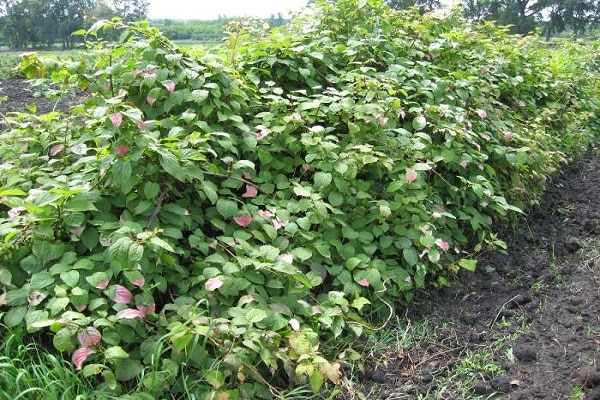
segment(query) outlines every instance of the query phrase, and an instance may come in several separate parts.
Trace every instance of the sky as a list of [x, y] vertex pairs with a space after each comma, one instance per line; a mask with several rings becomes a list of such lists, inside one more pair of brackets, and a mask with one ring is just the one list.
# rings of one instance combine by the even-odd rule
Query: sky
[[211, 20], [217, 19], [221, 15], [229, 17], [254, 16], [257, 17], [269, 17], [280, 12], [286, 17], [289, 16], [288, 11], [299, 11], [306, 4], [306, 0], [149, 0], [149, 18], [156, 19], [188, 19]]

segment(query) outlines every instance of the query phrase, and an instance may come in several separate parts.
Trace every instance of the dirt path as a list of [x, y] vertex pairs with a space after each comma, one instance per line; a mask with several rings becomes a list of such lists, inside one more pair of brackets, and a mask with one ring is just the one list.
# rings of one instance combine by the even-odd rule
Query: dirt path
[[[351, 390], [362, 390], [369, 399], [509, 399], [600, 399], [600, 195], [600, 152], [591, 150], [583, 160], [567, 170], [554, 183], [541, 205], [513, 231], [500, 235], [508, 244], [508, 252], [495, 252], [482, 255], [477, 273], [463, 273], [458, 283], [435, 294], [420, 294], [417, 306], [397, 312], [406, 316], [404, 326], [401, 319], [392, 346], [375, 351], [358, 386]], [[419, 329], [424, 330], [419, 338]]]
[[[542, 204], [538, 207], [512, 231], [501, 236], [509, 245], [507, 253], [495, 252], [482, 255], [477, 273], [463, 273], [456, 284], [435, 294], [421, 293], [416, 305], [407, 310], [399, 310], [398, 326], [387, 330], [389, 339], [386, 343], [370, 344], [363, 347], [368, 366], [361, 373], [350, 374], [343, 399], [361, 398], [357, 393], [362, 392], [367, 399], [487, 399], [491, 398], [518, 399], [600, 399], [600, 187], [600, 152], [591, 150], [584, 159], [557, 179]], [[38, 98], [23, 80], [0, 81], [0, 98], [7, 96], [9, 101], [0, 101], [0, 116], [36, 102], [39, 112], [47, 112], [57, 107], [56, 102]]]

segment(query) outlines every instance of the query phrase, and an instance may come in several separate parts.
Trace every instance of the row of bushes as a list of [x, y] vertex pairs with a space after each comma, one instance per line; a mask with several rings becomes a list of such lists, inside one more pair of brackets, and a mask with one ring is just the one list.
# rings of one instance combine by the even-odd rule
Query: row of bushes
[[[495, 227], [539, 200], [547, 177], [587, 148], [597, 123], [597, 63], [589, 49], [598, 45], [563, 42], [550, 47], [532, 37], [515, 37], [490, 24], [472, 26], [455, 15], [441, 17], [389, 10], [378, 0], [343, 0], [335, 2], [317, 1], [312, 12], [271, 33], [244, 26], [233, 33], [222, 54], [193, 57], [144, 24], [98, 23], [85, 34], [89, 52], [77, 60], [63, 61], [32, 55], [23, 60], [22, 70], [41, 84], [47, 80], [86, 92], [85, 100], [66, 114], [55, 112], [38, 117], [19, 112], [6, 118], [12, 129], [1, 132], [0, 244], [3, 323], [10, 327], [22, 326], [30, 333], [51, 332], [54, 348], [69, 355], [85, 377], [99, 377], [98, 393], [159, 397], [166, 392], [199, 398], [269, 398], [281, 396], [286, 387], [306, 384], [316, 392], [326, 383], [339, 384], [345, 363], [358, 359], [349, 339], [370, 332], [372, 319], [393, 311], [393, 303], [411, 301], [414, 289], [443, 284], [460, 268], [476, 269], [475, 253], [483, 247], [503, 245], [494, 234]], [[95, 39], [99, 30], [122, 30], [120, 43], [114, 46]]]

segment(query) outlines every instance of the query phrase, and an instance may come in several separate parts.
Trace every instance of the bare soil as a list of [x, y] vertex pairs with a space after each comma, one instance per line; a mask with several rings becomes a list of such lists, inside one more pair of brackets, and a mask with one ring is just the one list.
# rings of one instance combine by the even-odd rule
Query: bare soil
[[[427, 321], [432, 321], [423, 340], [402, 348], [393, 347], [371, 350], [357, 382], [347, 389], [344, 398], [360, 398], [352, 393], [363, 392], [363, 398], [392, 400], [429, 398], [440, 399], [472, 398], [531, 399], [600, 399], [600, 153], [591, 149], [584, 157], [556, 178], [541, 204], [535, 208], [514, 228], [503, 232], [500, 236], [508, 245], [508, 250], [484, 253], [479, 258], [478, 269], [475, 273], [463, 272], [451, 286], [435, 292], [420, 293], [414, 305], [406, 309], [395, 310], [407, 329]], [[41, 97], [23, 80], [0, 80], [0, 98], [7, 97], [7, 101], [0, 101], [0, 118], [8, 112], [21, 110], [30, 104], [36, 103], [38, 114], [69, 105]], [[464, 360], [474, 353], [487, 354], [490, 358], [483, 363], [501, 366], [500, 371], [479, 366], [464, 368]], [[461, 375], [461, 366], [469, 372], [470, 376]]]

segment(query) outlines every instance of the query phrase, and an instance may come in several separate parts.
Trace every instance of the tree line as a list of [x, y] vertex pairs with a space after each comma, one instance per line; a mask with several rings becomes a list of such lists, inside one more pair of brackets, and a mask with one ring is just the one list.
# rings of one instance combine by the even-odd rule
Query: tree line
[[[477, 21], [490, 20], [496, 21], [501, 25], [510, 25], [512, 33], [527, 34], [539, 28], [549, 37], [569, 30], [576, 36], [583, 36], [600, 23], [600, 0], [460, 0], [464, 16], [468, 19]], [[441, 4], [440, 0], [387, 0], [386, 2], [393, 8], [400, 9], [415, 6], [421, 7], [424, 11], [439, 8]]]
[[29, 47], [49, 47], [59, 43], [65, 48], [70, 48], [74, 47], [78, 39], [72, 35], [74, 31], [91, 26], [94, 21], [101, 19], [110, 19], [114, 17], [119, 17], [126, 21], [145, 19], [148, 12], [149, 4], [148, 0], [0, 0], [0, 42], [11, 48], [23, 49]]
[[[148, 0], [0, 0], [0, 44], [10, 48], [47, 47], [59, 44], [66, 48], [73, 48], [79, 39], [71, 34], [75, 31], [90, 26], [95, 21], [101, 19], [110, 19], [116, 16], [126, 21], [138, 20], [147, 18], [149, 4]], [[600, 0], [458, 0], [465, 18], [476, 21], [494, 20], [503, 25], [510, 25], [513, 33], [526, 34], [539, 29], [548, 37], [567, 31], [576, 36], [583, 36], [596, 27], [600, 21]], [[213, 21], [183, 21], [167, 19], [152, 21], [170, 40], [192, 40], [206, 42], [214, 42], [223, 39], [225, 25], [231, 20], [223, 17]], [[387, 5], [395, 9], [403, 9], [411, 7], [420, 7], [423, 12], [438, 9], [442, 6], [441, 0], [386, 0]], [[278, 26], [287, 22], [280, 14], [267, 20], [270, 26]]]

